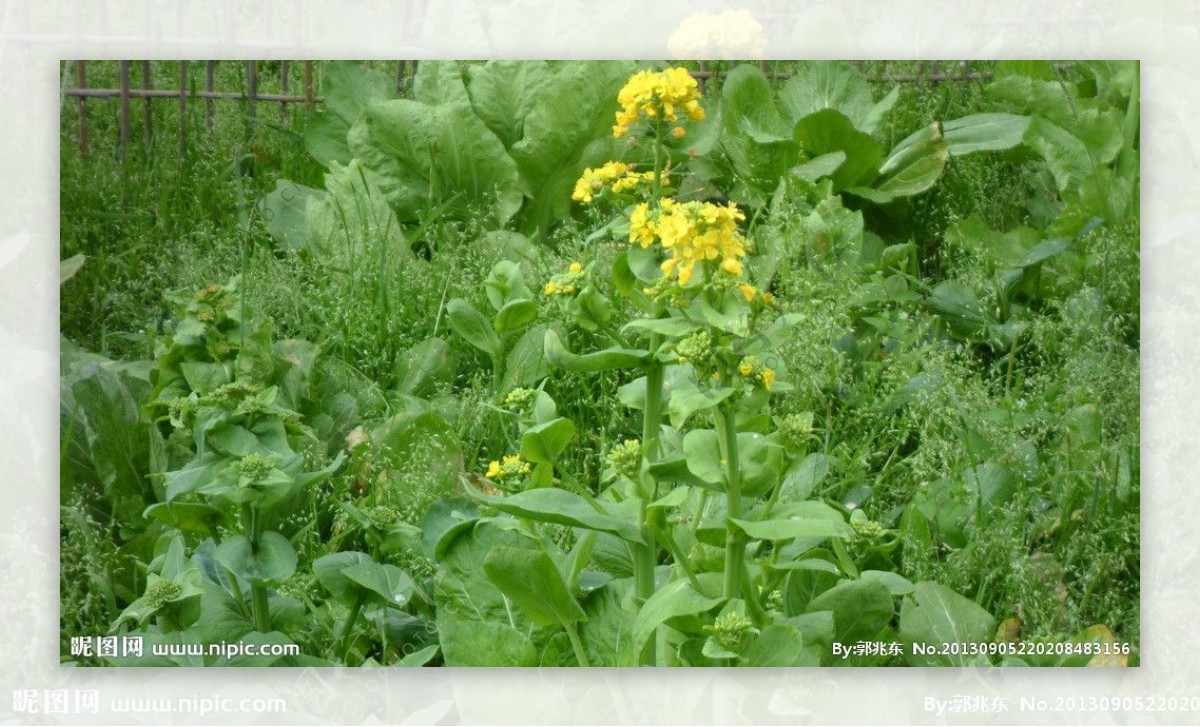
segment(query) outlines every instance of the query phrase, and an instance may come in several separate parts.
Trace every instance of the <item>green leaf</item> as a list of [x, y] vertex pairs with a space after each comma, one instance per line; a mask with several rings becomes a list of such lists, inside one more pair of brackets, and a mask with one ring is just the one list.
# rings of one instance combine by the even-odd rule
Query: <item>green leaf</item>
[[783, 667], [820, 666], [820, 650], [814, 645], [806, 645], [800, 630], [788, 624], [774, 624], [764, 628], [746, 650], [742, 660], [746, 667]]
[[913, 196], [927, 190], [935, 184], [942, 174], [949, 156], [948, 146], [937, 121], [901, 140], [879, 167], [879, 177], [872, 188], [852, 187], [845, 191], [868, 199], [878, 204], [887, 204], [899, 198]]
[[809, 454], [802, 460], [793, 464], [785, 473], [781, 486], [780, 503], [799, 502], [807, 499], [815, 488], [823, 481], [830, 471], [830, 459], [825, 455], [819, 452]]
[[180, 503], [162, 502], [149, 506], [144, 512], [145, 517], [157, 520], [171, 527], [203, 533], [214, 533], [218, 525], [227, 523], [229, 519], [224, 510], [202, 503]]
[[[440, 624], [443, 617], [472, 621], [487, 621], [507, 624], [522, 628], [527, 625], [521, 613], [510, 610], [503, 594], [489, 580], [484, 569], [485, 557], [499, 547], [536, 547], [536, 542], [515, 530], [501, 527], [496, 520], [481, 520], [473, 527], [458, 529], [446, 538], [438, 561], [439, 571], [434, 584], [434, 595]], [[513, 525], [513, 521], [502, 521], [507, 525]]]
[[[974, 602], [935, 582], [925, 581], [916, 584], [914, 594], [904, 600], [901, 608], [899, 634], [902, 639], [910, 644], [929, 645], [939, 650], [943, 643], [981, 643], [989, 641], [996, 621], [991, 614]], [[909, 647], [907, 661], [911, 666], [962, 666], [986, 664], [986, 657], [966, 655], [917, 654]]]
[[382, 564], [366, 561], [361, 561], [341, 568], [341, 574], [354, 584], [367, 591], [376, 602], [395, 607], [402, 607], [412, 598], [415, 586], [411, 578], [399, 568], [390, 564]]
[[503, 336], [520, 330], [536, 319], [538, 312], [538, 306], [534, 301], [526, 299], [520, 299], [507, 302], [496, 315], [492, 324], [494, 329], [499, 335]]
[[691, 473], [711, 486], [724, 488], [725, 475], [721, 460], [720, 438], [714, 430], [708, 429], [690, 430], [683, 438], [683, 452], [687, 459], [687, 466]]
[[858, 130], [850, 119], [838, 111], [831, 109], [824, 109], [808, 115], [797, 121], [794, 131], [795, 137], [810, 155], [819, 156], [841, 151], [846, 154], [846, 160], [831, 176], [836, 190], [859, 185], [869, 184], [872, 180], [876, 166], [884, 159], [884, 151], [870, 135]]
[[494, 311], [500, 312], [508, 303], [520, 300], [528, 300], [534, 295], [525, 284], [520, 267], [515, 263], [509, 260], [500, 260], [494, 266], [484, 282], [485, 293]]
[[223, 541], [216, 549], [215, 557], [218, 562], [240, 577], [252, 582], [277, 583], [287, 579], [294, 573], [297, 565], [297, 555], [289, 540], [280, 533], [273, 531], [268, 531], [262, 534], [256, 548], [252, 547], [250, 540], [244, 535], [233, 536]]
[[1093, 164], [1085, 144], [1063, 128], [1041, 118], [1033, 117], [1025, 134], [1025, 144], [1044, 159], [1054, 178], [1060, 192], [1077, 188], [1093, 169]]
[[436, 390], [437, 386], [451, 381], [454, 375], [456, 366], [449, 344], [444, 339], [433, 337], [418, 343], [398, 357], [394, 369], [397, 391], [416, 396], [426, 396]]
[[485, 317], [469, 303], [462, 299], [455, 298], [448, 302], [446, 306], [449, 324], [454, 331], [470, 344], [495, 358], [499, 357], [502, 350], [502, 345], [500, 340]]
[[499, 667], [533, 667], [539, 665], [538, 652], [528, 637], [507, 624], [495, 622], [463, 620], [438, 614], [438, 635], [446, 666]]
[[413, 95], [416, 100], [431, 105], [466, 102], [468, 95], [461, 69], [455, 60], [424, 60], [419, 63], [413, 79]]
[[947, 281], [938, 285], [931, 293], [928, 303], [931, 310], [945, 319], [957, 336], [966, 337], [979, 335], [989, 320], [978, 298], [971, 289], [956, 281]]
[[522, 437], [521, 454], [528, 462], [555, 462], [559, 456], [574, 437], [576, 430], [571, 420], [560, 417], [550, 421], [536, 425], [526, 430]]
[[847, 160], [847, 154], [843, 151], [837, 151], [821, 155], [791, 169], [790, 173], [795, 176], [814, 183], [821, 178], [830, 176]]
[[395, 666], [404, 667], [421, 667], [427, 664], [439, 653], [440, 649], [439, 644], [434, 644], [413, 652], [403, 657]]
[[509, 391], [518, 386], [529, 386], [535, 384], [548, 375], [549, 369], [544, 353], [544, 339], [547, 330], [545, 326], [539, 325], [527, 330], [510, 350], [505, 364], [504, 375], [501, 391]]
[[231, 378], [231, 373], [228, 367], [222, 363], [196, 362], [188, 361], [180, 364], [180, 369], [190, 388], [198, 394], [203, 395], [209, 394], [219, 387], [230, 382]]
[[547, 553], [541, 550], [510, 548], [498, 548], [485, 557], [484, 568], [490, 580], [535, 623], [545, 626], [561, 625], [565, 627], [576, 622], [586, 619], [586, 615], [569, 592], [554, 562]]
[[953, 156], [964, 156], [983, 151], [1006, 151], [1022, 144], [1030, 123], [1030, 117], [1007, 113], [983, 113], [965, 116], [943, 123], [943, 134], [948, 146], [949, 153]]
[[808, 612], [832, 611], [834, 620], [834, 642], [850, 645], [860, 641], [872, 640], [888, 625], [895, 613], [895, 606], [888, 588], [878, 580], [856, 580], [841, 583], [814, 598], [808, 606]]
[[898, 87], [877, 103], [873, 102], [870, 83], [850, 63], [843, 61], [805, 62], [793, 77], [789, 79], [780, 92], [780, 100], [794, 122], [802, 118], [823, 109], [832, 109], [840, 112], [852, 121], [855, 127], [868, 134], [874, 133], [880, 121], [898, 98]]
[[689, 418], [695, 413], [708, 410], [713, 408], [730, 397], [735, 392], [733, 388], [723, 388], [711, 389], [698, 387], [694, 385], [680, 387], [674, 391], [670, 399], [668, 408], [671, 425], [677, 429], [681, 429]]
[[728, 132], [742, 131], [755, 141], [761, 143], [791, 141], [790, 129], [779, 109], [769, 82], [759, 69], [752, 65], [744, 64], [736, 66], [727, 76], [721, 89], [721, 103], [722, 119]]
[[432, 560], [441, 560], [445, 547], [451, 543], [456, 535], [474, 526], [479, 517], [478, 509], [474, 502], [461, 498], [440, 498], [429, 507], [423, 520], [421, 529], [423, 534], [421, 548], [426, 557]]
[[612, 348], [581, 355], [573, 354], [564, 346], [556, 331], [547, 329], [544, 339], [544, 355], [549, 365], [570, 371], [581, 373], [588, 373], [613, 369], [632, 368], [644, 365], [650, 359], [650, 352], [636, 349]]
[[342, 551], [320, 557], [313, 562], [312, 569], [319, 583], [335, 597], [342, 601], [353, 602], [360, 586], [345, 575], [344, 571], [348, 568], [364, 563], [374, 563], [373, 559], [367, 554], [355, 551]]
[[585, 149], [593, 140], [611, 136], [615, 97], [636, 67], [628, 61], [596, 62], [564, 62], [538, 87], [530, 103], [532, 107], [524, 118], [522, 138], [511, 145], [511, 153], [520, 171], [520, 181], [532, 200], [523, 216], [522, 229], [547, 229], [552, 223], [569, 215], [571, 210], [571, 189], [585, 167], [583, 156]]
[[630, 523], [599, 511], [586, 500], [577, 494], [557, 488], [538, 488], [505, 497], [492, 497], [471, 493], [475, 497], [496, 509], [512, 515], [538, 521], [555, 523], [610, 533], [630, 542], [644, 543], [639, 529]]
[[469, 80], [467, 91], [474, 111], [509, 149], [524, 136], [525, 119], [536, 106], [539, 92], [551, 77], [550, 65], [543, 61], [492, 60], [481, 66], [473, 65], [468, 68]]
[[821, 502], [815, 501], [806, 501], [791, 504], [779, 510], [776, 517], [767, 520], [753, 521], [742, 519], [731, 519], [730, 523], [754, 539], [778, 541], [800, 538], [853, 538], [853, 531], [839, 512]]
[[675, 580], [660, 589], [647, 599], [638, 612], [633, 625], [633, 644], [635, 649], [640, 649], [660, 625], [675, 617], [704, 613], [721, 604], [724, 599], [707, 597], [695, 591], [687, 580]]
[[633, 612], [626, 607], [627, 599], [632, 587], [632, 581], [628, 579], [610, 582], [590, 593], [584, 598], [582, 606], [586, 619], [579, 627], [580, 637], [590, 664], [594, 666], [636, 666], [636, 661], [633, 646]]
[[[259, 203], [258, 210], [267, 227], [268, 231], [281, 249], [291, 251], [308, 250], [312, 248], [312, 242], [308, 214], [310, 202], [318, 203], [328, 194], [324, 191], [285, 180], [277, 180], [275, 189], [264, 197]], [[345, 128], [343, 128], [341, 146], [345, 148]], [[345, 152], [348, 161], [349, 152], [347, 148]]]

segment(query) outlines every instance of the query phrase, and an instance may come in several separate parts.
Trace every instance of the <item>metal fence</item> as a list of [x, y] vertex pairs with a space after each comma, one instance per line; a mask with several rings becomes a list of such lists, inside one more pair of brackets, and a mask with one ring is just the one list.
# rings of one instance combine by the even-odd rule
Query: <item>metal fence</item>
[[[176, 100], [179, 109], [178, 152], [181, 157], [185, 156], [190, 129], [188, 109], [190, 103], [205, 103], [204, 121], [207, 131], [212, 132], [215, 102], [220, 101], [236, 101], [245, 103], [248, 137], [257, 117], [259, 103], [278, 103], [281, 117], [286, 117], [289, 104], [303, 104], [308, 110], [325, 100], [314, 92], [314, 61], [279, 61], [278, 93], [260, 92], [260, 61], [245, 61], [246, 91], [222, 91], [215, 88], [215, 61], [178, 61], [178, 88], [153, 88], [150, 61], [118, 61], [118, 88], [92, 88], [88, 86], [87, 60], [69, 61], [74, 67], [74, 87], [62, 89], [63, 97], [75, 100], [78, 120], [77, 136], [80, 155], [86, 157], [89, 147], [88, 122], [88, 99], [119, 99], [119, 129], [118, 158], [125, 159], [133, 128], [133, 103], [136, 98], [142, 101], [142, 133], [146, 146], [150, 147], [154, 132], [154, 100]], [[987, 79], [991, 74], [972, 71], [972, 61], [956, 61], [948, 68], [938, 61], [920, 61], [915, 73], [888, 74], [888, 62], [878, 62], [874, 73], [866, 74], [867, 80], [880, 83], [927, 83], [932, 84]], [[418, 60], [395, 60], [394, 80], [397, 94], [401, 93], [417, 69]], [[729, 72], [731, 64], [722, 69], [707, 61], [700, 61], [698, 70], [692, 72], [703, 89], [709, 80], [718, 79]], [[189, 67], [191, 63], [204, 63], [204, 90], [196, 90], [189, 84]], [[293, 63], [302, 64], [302, 85], [297, 94], [290, 87], [290, 70]], [[772, 78], [786, 78], [789, 74], [772, 71], [768, 60], [759, 60], [758, 64], [765, 75]], [[132, 69], [135, 64], [140, 68], [140, 85], [134, 86]], [[863, 71], [866, 62], [857, 61], [856, 65]]]

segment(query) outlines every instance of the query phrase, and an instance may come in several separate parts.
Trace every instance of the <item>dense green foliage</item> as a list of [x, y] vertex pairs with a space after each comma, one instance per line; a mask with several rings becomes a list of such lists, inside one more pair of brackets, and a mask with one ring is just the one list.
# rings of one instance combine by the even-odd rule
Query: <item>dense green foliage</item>
[[[1139, 637], [1139, 255], [1138, 79], [1136, 63], [997, 63], [990, 82], [880, 89], [849, 63], [788, 63], [783, 82], [741, 64], [702, 98], [683, 76], [632, 63], [426, 61], [399, 99], [388, 78], [361, 64], [325, 64], [322, 110], [258, 128], [251, 146], [236, 115], [217, 124], [218, 145], [194, 144], [178, 161], [164, 143], [116, 162], [99, 146], [84, 160], [69, 146], [71, 117], [65, 110], [62, 185], [62, 636], [66, 661], [70, 637], [139, 633], [150, 643], [297, 643], [301, 657], [151, 657], [103, 663], [431, 665], [1071, 665], [1136, 663]], [[983, 652], [921, 653], [917, 645], [970, 641]], [[1076, 653], [1027, 653], [1070, 641]]]

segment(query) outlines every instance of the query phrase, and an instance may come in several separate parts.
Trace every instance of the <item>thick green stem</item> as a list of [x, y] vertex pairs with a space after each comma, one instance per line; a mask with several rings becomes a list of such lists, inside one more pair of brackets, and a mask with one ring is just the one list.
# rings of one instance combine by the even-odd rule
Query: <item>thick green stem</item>
[[567, 634], [578, 662], [578, 666], [586, 667], [590, 666], [581, 642], [575, 622], [565, 624]]
[[[657, 562], [657, 548], [653, 523], [648, 521], [646, 503], [653, 498], [653, 479], [646, 473], [643, 475], [638, 519], [644, 543], [633, 546], [633, 561], [637, 601], [640, 605], [653, 595], [655, 588], [655, 569]], [[653, 360], [647, 367], [647, 381], [643, 423], [643, 457], [649, 462], [654, 462], [660, 457], [659, 436], [662, 414], [662, 390], [664, 377], [663, 364]], [[653, 665], [657, 664], [656, 639], [651, 637], [640, 655], [639, 662], [643, 665]], [[660, 336], [656, 334], [651, 337], [650, 349], [654, 352], [661, 343]]]
[[[269, 608], [269, 601], [266, 584], [260, 581], [252, 580], [251, 585], [251, 604], [255, 629], [262, 634], [271, 631]], [[263, 520], [258, 507], [252, 504], [245, 504], [242, 509], [243, 525], [251, 545], [251, 553], [257, 553], [263, 529]]]
[[[741, 497], [741, 476], [738, 455], [734, 409], [730, 406], [721, 406], [721, 416], [717, 419], [717, 427], [721, 442], [722, 455], [726, 476], [727, 518], [732, 519], [740, 517]], [[727, 527], [724, 579], [724, 597], [729, 598], [740, 598], [743, 577], [745, 542], [742, 534], [735, 530], [730, 523]]]
[[352, 646], [351, 638], [353, 627], [366, 600], [366, 590], [360, 590], [354, 602], [348, 615], [347, 619], [342, 628], [338, 638], [341, 650], [343, 665], [348, 661], [351, 644]]

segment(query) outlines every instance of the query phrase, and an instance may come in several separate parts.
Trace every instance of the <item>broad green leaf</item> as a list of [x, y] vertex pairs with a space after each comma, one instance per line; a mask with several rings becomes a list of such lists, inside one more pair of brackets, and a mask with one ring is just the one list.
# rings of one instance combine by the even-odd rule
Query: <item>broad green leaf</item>
[[398, 607], [404, 606], [412, 597], [415, 586], [411, 578], [399, 568], [390, 564], [383, 564], [367, 561], [362, 561], [342, 568], [340, 573], [359, 587], [366, 590], [374, 600], [383, 604]]
[[812, 600], [808, 607], [809, 612], [832, 611], [834, 620], [834, 642], [848, 645], [873, 639], [888, 625], [895, 613], [895, 607], [890, 590], [879, 580], [857, 580], [844, 582], [822, 593]]
[[545, 326], [539, 325], [528, 329], [512, 348], [507, 357], [501, 391], [509, 391], [518, 386], [532, 386], [548, 375], [549, 369], [544, 352], [544, 341], [547, 330]]
[[192, 390], [201, 395], [206, 395], [223, 385], [231, 382], [231, 372], [228, 366], [220, 363], [213, 363], [198, 361], [186, 361], [181, 364], [180, 368], [186, 381]]
[[836, 151], [831, 153], [821, 155], [791, 169], [790, 174], [814, 183], [821, 178], [831, 176], [846, 160], [848, 155], [843, 151]]
[[[932, 646], [938, 649], [945, 643], [981, 643], [989, 641], [995, 625], [993, 616], [974, 602], [935, 582], [925, 581], [916, 584], [914, 594], [903, 601], [900, 616], [899, 635], [905, 642]], [[907, 660], [911, 666], [964, 666], [986, 663], [986, 657], [967, 655], [916, 654], [909, 646]]]
[[428, 663], [439, 653], [440, 649], [439, 644], [434, 644], [406, 655], [394, 666], [405, 667], [420, 667], [424, 666]]
[[806, 643], [799, 629], [789, 624], [774, 624], [764, 628], [747, 648], [743, 657], [744, 665], [750, 667], [783, 667], [820, 666], [820, 653], [818, 647]]
[[815, 501], [806, 501], [791, 504], [780, 508], [771, 519], [756, 521], [741, 519], [730, 519], [731, 523], [752, 538], [773, 541], [801, 538], [853, 538], [853, 531], [839, 512], [821, 502]]
[[467, 102], [468, 95], [460, 67], [457, 61], [449, 60], [424, 60], [419, 63], [413, 79], [413, 96], [417, 101], [431, 105]]
[[157, 520], [171, 527], [192, 531], [213, 534], [219, 524], [227, 524], [228, 516], [224, 510], [202, 503], [180, 503], [162, 502], [149, 506], [144, 513], [145, 517]]
[[554, 562], [548, 554], [541, 550], [510, 548], [499, 548], [489, 553], [484, 562], [484, 568], [490, 580], [518, 607], [535, 623], [545, 626], [561, 625], [566, 626], [586, 619], [586, 615], [569, 592]]
[[312, 569], [319, 583], [336, 598], [345, 601], [352, 602], [359, 587], [357, 583], [352, 580], [343, 572], [348, 568], [364, 563], [374, 563], [373, 559], [367, 554], [354, 551], [342, 551], [320, 557], [313, 562]]
[[1006, 113], [983, 113], [965, 116], [945, 122], [942, 130], [951, 156], [963, 156], [983, 151], [1004, 151], [1022, 145], [1031, 120], [1028, 116]]
[[294, 573], [297, 565], [297, 554], [286, 537], [276, 531], [269, 531], [262, 534], [256, 547], [252, 547], [250, 540], [246, 536], [238, 535], [225, 539], [217, 548], [215, 555], [216, 560], [238, 576], [252, 582], [277, 583], [287, 579]]
[[394, 85], [386, 75], [363, 67], [360, 63], [348, 61], [335, 61], [325, 65], [320, 89], [324, 102], [320, 111], [315, 114], [312, 122], [305, 128], [304, 141], [307, 151], [321, 166], [328, 166], [333, 162], [348, 163], [352, 157], [347, 140], [347, 132], [357, 120], [364, 107], [371, 102], [386, 99], [394, 95]]
[[927, 190], [935, 184], [942, 174], [949, 156], [947, 143], [942, 135], [939, 123], [935, 122], [904, 139], [891, 151], [879, 168], [879, 177], [871, 188], [853, 187], [845, 191], [869, 199], [878, 204], [887, 204], [901, 197], [913, 196]]
[[789, 79], [780, 92], [780, 100], [794, 122], [823, 109], [837, 110], [851, 120], [856, 128], [868, 134], [874, 133], [880, 121], [898, 98], [898, 87], [877, 103], [873, 102], [870, 83], [850, 63], [843, 61], [805, 62], [793, 77]]
[[869, 581], [873, 580], [878, 581], [888, 588], [889, 593], [893, 596], [903, 596], [911, 594], [915, 591], [915, 585], [907, 579], [897, 573], [889, 571], [873, 570], [865, 570], [860, 575], [860, 580], [865, 581]]
[[544, 352], [547, 363], [554, 367], [580, 373], [588, 373], [612, 369], [640, 367], [649, 360], [650, 352], [636, 349], [612, 348], [581, 355], [573, 354], [564, 346], [556, 331], [547, 329], [544, 339]]
[[529, 288], [525, 285], [523, 274], [519, 266], [510, 260], [505, 259], [499, 261], [495, 264], [484, 282], [484, 287], [487, 298], [494, 311], [499, 312], [510, 303], [515, 301], [532, 299], [533, 295]]
[[356, 158], [344, 165], [334, 162], [325, 176], [326, 194], [307, 196], [306, 209], [309, 236], [303, 247], [324, 255], [337, 254], [360, 255], [383, 246], [392, 254], [409, 257], [409, 247], [384, 189], [385, 179], [360, 159]]
[[780, 503], [801, 502], [808, 498], [817, 485], [821, 483], [828, 474], [830, 469], [830, 459], [822, 453], [817, 452], [808, 454], [804, 459], [793, 464], [785, 473], [781, 486]]
[[471, 621], [490, 621], [524, 628], [527, 624], [522, 614], [510, 608], [501, 592], [489, 580], [484, 569], [485, 558], [490, 552], [502, 547], [528, 548], [537, 546], [536, 542], [514, 530], [501, 527], [494, 521], [482, 520], [473, 528], [457, 529], [453, 535], [448, 535], [438, 562], [439, 570], [434, 585], [434, 595], [440, 623], [443, 617]]
[[721, 604], [724, 599], [707, 597], [695, 591], [687, 580], [680, 579], [672, 582], [656, 591], [642, 606], [634, 620], [633, 627], [633, 644], [635, 649], [640, 649], [647, 639], [651, 637], [657, 628], [672, 618], [703, 613]]
[[450, 544], [457, 534], [474, 526], [479, 516], [478, 509], [474, 502], [461, 498], [441, 498], [430, 505], [422, 522], [422, 552], [432, 560], [441, 560], [445, 546]]
[[825, 109], [807, 115], [797, 122], [794, 131], [795, 137], [809, 155], [818, 156], [839, 152], [846, 153], [846, 159], [831, 176], [836, 189], [871, 184], [876, 166], [884, 159], [884, 151], [870, 135], [856, 129], [852, 121], [835, 109]]
[[710, 429], [690, 430], [683, 438], [683, 451], [687, 459], [687, 466], [691, 473], [711, 486], [723, 488], [725, 480], [724, 468], [722, 464], [720, 440], [717, 433]]
[[635, 319], [624, 326], [621, 331], [644, 331], [674, 338], [686, 336], [699, 328], [697, 323], [678, 317], [670, 317], [668, 318], [649, 318]]
[[628, 542], [643, 543], [640, 530], [631, 523], [599, 511], [580, 495], [557, 488], [538, 488], [505, 497], [492, 497], [470, 493], [475, 497], [501, 512], [538, 521], [555, 523], [615, 534]]
[[420, 342], [398, 357], [393, 372], [397, 383], [395, 388], [401, 392], [415, 396], [428, 396], [441, 384], [448, 383], [453, 377], [457, 366], [449, 345], [444, 339], [433, 337]]
[[439, 614], [438, 621], [438, 635], [446, 666], [499, 667], [534, 667], [539, 665], [538, 651], [526, 635], [505, 623], [485, 621], [469, 621]]
[[955, 334], [964, 337], [979, 335], [989, 318], [979, 300], [972, 290], [963, 284], [955, 281], [947, 281], [938, 285], [932, 292], [928, 301], [930, 309], [945, 319]]
[[495, 331], [502, 336], [510, 334], [520, 330], [536, 319], [538, 312], [538, 306], [534, 301], [526, 299], [519, 299], [508, 302], [496, 315], [492, 324]]
[[1042, 118], [1035, 117], [1031, 120], [1025, 136], [1025, 144], [1044, 159], [1054, 178], [1060, 192], [1077, 188], [1081, 183], [1093, 170], [1093, 164], [1084, 143], [1063, 128]]
[[598, 62], [570, 61], [560, 64], [537, 90], [530, 110], [524, 118], [523, 137], [511, 145], [511, 153], [520, 171], [520, 183], [531, 199], [523, 216], [522, 229], [547, 229], [552, 223], [569, 215], [571, 210], [570, 191], [584, 169], [583, 153], [592, 140], [611, 136], [616, 94], [635, 69], [634, 63], [624, 61]]
[[759, 69], [752, 65], [744, 64], [736, 67], [727, 75], [721, 90], [722, 120], [728, 133], [744, 132], [757, 142], [764, 143], [791, 141], [790, 126], [781, 114], [769, 82]]
[[559, 456], [574, 437], [576, 430], [572, 420], [559, 417], [550, 421], [536, 425], [526, 430], [522, 437], [521, 452], [522, 457], [531, 462], [555, 462]]
[[668, 408], [671, 425], [677, 429], [682, 429], [685, 423], [693, 414], [711, 409], [730, 397], [734, 392], [734, 388], [723, 388], [711, 389], [692, 385], [681, 387], [675, 390], [670, 399]]
[[182, 469], [166, 473], [166, 501], [170, 502], [181, 495], [195, 491], [214, 479], [217, 471], [226, 464], [225, 459], [211, 452], [207, 452], [188, 463]]
[[470, 344], [495, 358], [500, 356], [502, 345], [500, 341], [488, 320], [466, 300], [456, 298], [446, 303], [446, 308], [449, 324], [454, 331]]
[[535, 107], [541, 87], [550, 79], [551, 72], [549, 64], [543, 61], [492, 60], [481, 66], [473, 65], [468, 68], [469, 78], [467, 90], [474, 111], [509, 149], [523, 137], [525, 119]]
[[579, 627], [580, 637], [590, 664], [594, 666], [634, 666], [636, 662], [633, 647], [633, 628], [634, 613], [626, 607], [627, 598], [633, 584], [629, 578], [610, 582], [590, 593], [583, 599], [582, 606], [586, 619]]

